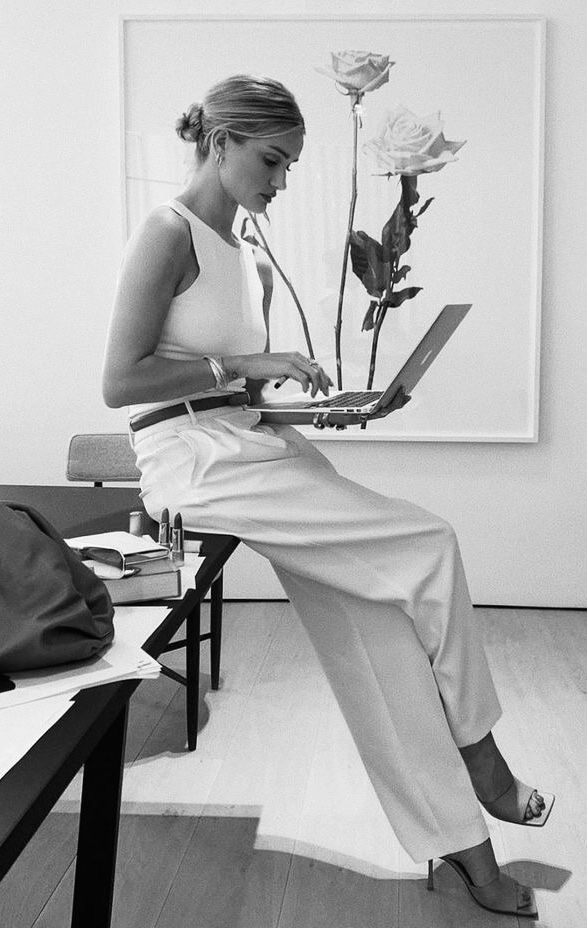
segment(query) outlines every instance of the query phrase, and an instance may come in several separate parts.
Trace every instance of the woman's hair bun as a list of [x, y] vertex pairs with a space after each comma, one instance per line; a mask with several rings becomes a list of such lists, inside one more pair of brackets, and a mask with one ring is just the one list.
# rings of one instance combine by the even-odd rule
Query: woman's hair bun
[[196, 142], [202, 131], [202, 105], [198, 103], [194, 103], [176, 121], [175, 129], [179, 137], [186, 141], [192, 142]]

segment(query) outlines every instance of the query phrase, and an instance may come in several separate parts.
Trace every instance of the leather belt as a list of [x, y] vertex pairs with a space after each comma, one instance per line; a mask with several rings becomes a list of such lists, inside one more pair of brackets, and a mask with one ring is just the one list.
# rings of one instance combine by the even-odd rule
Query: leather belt
[[195, 412], [225, 406], [243, 406], [250, 403], [250, 397], [246, 390], [242, 392], [201, 398], [192, 400], [187, 400], [183, 403], [162, 408], [146, 414], [131, 422], [130, 429], [135, 432], [165, 420], [184, 415], [188, 415], [187, 405]]

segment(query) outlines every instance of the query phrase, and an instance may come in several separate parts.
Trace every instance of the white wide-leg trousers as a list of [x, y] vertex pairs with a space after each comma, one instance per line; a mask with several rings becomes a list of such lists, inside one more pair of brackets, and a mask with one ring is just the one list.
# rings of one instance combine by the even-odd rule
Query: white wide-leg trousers
[[258, 426], [258, 414], [239, 408], [224, 407], [166, 421], [130, 435], [142, 475], [141, 488], [146, 510], [157, 519], [163, 508], [182, 513], [185, 527], [233, 534], [270, 561], [312, 641], [383, 808], [400, 842], [416, 862], [482, 843], [489, 835], [458, 747], [477, 742], [493, 727], [501, 712], [473, 614], [456, 536], [447, 522], [404, 500], [387, 498], [339, 475], [325, 457], [294, 428]]

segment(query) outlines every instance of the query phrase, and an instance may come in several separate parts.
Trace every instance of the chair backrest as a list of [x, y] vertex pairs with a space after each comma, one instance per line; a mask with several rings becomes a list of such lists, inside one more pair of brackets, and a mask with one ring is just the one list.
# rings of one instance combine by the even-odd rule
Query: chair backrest
[[134, 482], [139, 480], [140, 473], [136, 465], [135, 455], [131, 447], [127, 433], [96, 433], [92, 434], [75, 434], [70, 440], [68, 454], [66, 476], [69, 481], [84, 481], [91, 482], [97, 487], [102, 486], [103, 482]]

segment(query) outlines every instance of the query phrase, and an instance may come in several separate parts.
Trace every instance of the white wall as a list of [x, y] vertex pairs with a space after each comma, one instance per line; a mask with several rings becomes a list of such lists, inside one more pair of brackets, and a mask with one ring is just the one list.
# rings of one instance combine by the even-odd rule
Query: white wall
[[[0, 483], [63, 484], [66, 442], [73, 432], [125, 430], [124, 412], [106, 409], [100, 397], [101, 354], [122, 246], [118, 21], [120, 13], [193, 13], [205, 11], [206, 3], [54, 0], [50, 3], [3, 0], [0, 15], [0, 51], [5, 77], [0, 102], [3, 162], [2, 195], [2, 363], [0, 369], [0, 411], [3, 433], [0, 457]], [[587, 493], [585, 488], [587, 367], [584, 357], [587, 340], [586, 184], [584, 161], [587, 138], [586, 82], [587, 17], [582, 0], [496, 0], [475, 6], [475, 14], [534, 14], [548, 16], [544, 258], [540, 443], [536, 445], [324, 442], [321, 446], [342, 472], [381, 492], [407, 497], [447, 517], [458, 529], [474, 601], [480, 603], [583, 607], [587, 604]], [[228, 595], [277, 596], [281, 593], [269, 570], [244, 553], [231, 572]], [[471, 14], [468, 0], [419, 2], [371, 0], [368, 11], [393, 15]], [[360, 0], [282, 1], [281, 12], [361, 13]], [[276, 8], [272, 2], [214, 2], [208, 9], [242, 12]]]

